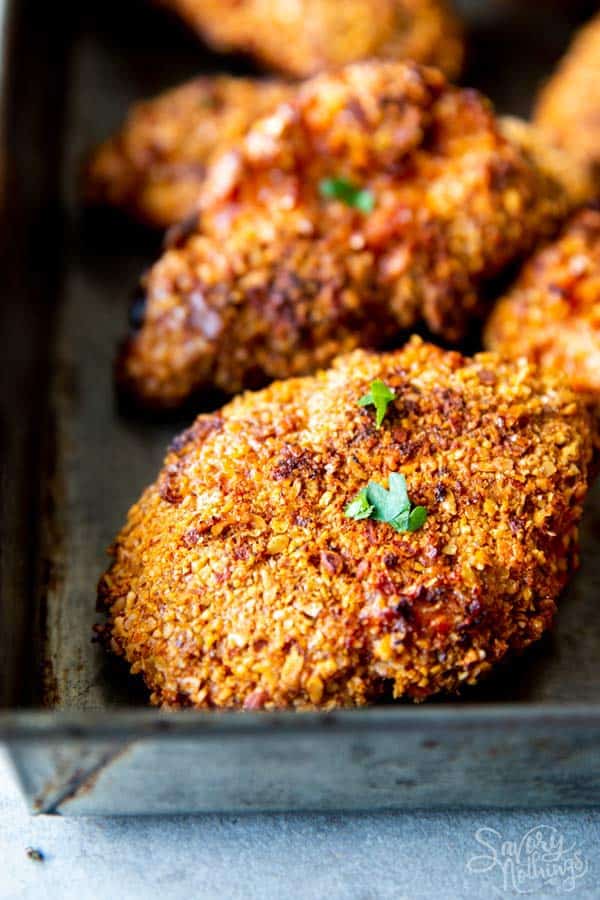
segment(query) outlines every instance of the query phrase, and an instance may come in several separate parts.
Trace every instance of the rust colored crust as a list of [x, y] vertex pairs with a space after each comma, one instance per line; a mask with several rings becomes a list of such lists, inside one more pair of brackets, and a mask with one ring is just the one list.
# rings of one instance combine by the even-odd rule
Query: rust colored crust
[[457, 77], [462, 67], [464, 52], [462, 30], [458, 20], [444, 0], [308, 0], [230, 0], [156, 0], [180, 16], [207, 41], [219, 50], [235, 50], [250, 54], [267, 67], [297, 78], [307, 77], [323, 70], [371, 57], [398, 61], [407, 59], [439, 67], [450, 77]]
[[[570, 201], [559, 182], [534, 164], [530, 154], [503, 138], [489, 103], [475, 91], [453, 88], [439, 72], [412, 64], [372, 63], [354, 64], [339, 72], [311, 79], [271, 115], [261, 119], [235, 147], [215, 160], [202, 187], [199, 215], [156, 264], [142, 286], [148, 298], [144, 323], [127, 347], [119, 368], [122, 385], [143, 403], [174, 407], [202, 387], [215, 386], [230, 394], [279, 378], [310, 373], [353, 347], [382, 345], [398, 332], [424, 322], [433, 332], [453, 341], [462, 337], [473, 316], [481, 312], [480, 286], [510, 262], [528, 251], [538, 238], [553, 234]], [[321, 180], [330, 177], [342, 178], [371, 191], [376, 206], [367, 214], [341, 202], [319, 196]]]
[[575, 390], [600, 397], [600, 209], [589, 207], [578, 212], [569, 220], [556, 240], [540, 250], [528, 261], [510, 292], [498, 302], [486, 327], [485, 336], [486, 346], [506, 356], [526, 356], [553, 374], [565, 375]]
[[[100, 604], [107, 609], [106, 643], [146, 679], [153, 703], [173, 707], [305, 708], [362, 705], [377, 698], [388, 683], [396, 696], [420, 699], [474, 682], [512, 649], [521, 649], [539, 638], [552, 622], [557, 598], [577, 559], [577, 528], [587, 487], [591, 425], [573, 393], [559, 382], [543, 379], [524, 361], [502, 362], [492, 353], [468, 359], [413, 339], [404, 349], [384, 356], [356, 350], [316, 376], [279, 382], [258, 393], [240, 396], [215, 415], [202, 415], [173, 444], [157, 481], [144, 492], [112, 548], [113, 564], [99, 585]], [[370, 479], [387, 487], [390, 472], [403, 472], [412, 502], [428, 508], [426, 526], [413, 533], [397, 533], [386, 523], [350, 520], [343, 515], [345, 506]], [[358, 400], [378, 377], [397, 393], [380, 430], [375, 429], [373, 409], [359, 408]]]
[[600, 13], [579, 31], [554, 75], [540, 93], [534, 115], [534, 120], [552, 142], [567, 151], [581, 164], [586, 166], [596, 185], [596, 191], [600, 193]]
[[86, 201], [90, 204], [117, 206], [143, 223], [159, 228], [166, 228], [188, 217], [197, 206], [200, 187], [211, 158], [241, 136], [256, 119], [271, 111], [291, 94], [292, 88], [283, 82], [219, 76], [200, 78], [134, 106], [120, 132], [101, 146], [91, 158], [85, 172]]

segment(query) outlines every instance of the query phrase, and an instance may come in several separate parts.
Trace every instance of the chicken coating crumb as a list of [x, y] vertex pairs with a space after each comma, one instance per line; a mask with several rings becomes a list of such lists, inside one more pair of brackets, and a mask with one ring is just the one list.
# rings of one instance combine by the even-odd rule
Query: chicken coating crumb
[[[577, 561], [577, 528], [587, 487], [591, 450], [589, 417], [563, 382], [540, 375], [526, 360], [507, 362], [488, 352], [470, 359], [412, 339], [401, 351], [380, 355], [359, 350], [335, 360], [333, 367], [314, 376], [275, 383], [260, 392], [241, 395], [214, 415], [202, 415], [173, 442], [157, 481], [143, 493], [112, 548], [113, 564], [99, 584], [99, 599], [109, 618], [102, 632], [108, 646], [145, 679], [153, 703], [169, 707], [328, 708], [367, 704], [391, 687], [395, 696], [419, 700], [475, 682], [510, 651], [524, 649], [552, 625], [556, 600]], [[386, 522], [346, 517], [345, 507], [370, 480], [387, 487], [390, 473], [404, 474], [411, 502], [426, 507], [428, 519], [420, 530], [397, 532]], [[378, 430], [373, 410], [358, 404], [377, 378], [396, 393]]]
[[[439, 72], [411, 64], [359, 63], [303, 83], [291, 100], [257, 123], [233, 149], [221, 155], [211, 167], [201, 191], [199, 215], [191, 220], [145, 279], [146, 310], [141, 326], [126, 345], [117, 370], [122, 386], [140, 402], [153, 406], [175, 406], [202, 388], [214, 386], [228, 393], [261, 386], [272, 379], [310, 373], [355, 346], [382, 346], [400, 332], [422, 324], [451, 342], [463, 336], [470, 321], [483, 310], [482, 287], [509, 263], [527, 252], [539, 238], [553, 233], [571, 203], [561, 184], [532, 162], [531, 155], [502, 137], [490, 104], [475, 91], [451, 87]], [[360, 193], [361, 205], [323, 195], [323, 183]]]
[[589, 176], [595, 181], [596, 191], [600, 193], [600, 13], [579, 31], [554, 75], [540, 92], [534, 114], [534, 121], [553, 143], [567, 151], [582, 165], [588, 168]]
[[283, 82], [224, 76], [205, 76], [168, 91], [155, 98], [134, 106], [120, 132], [106, 142], [93, 154], [85, 173], [86, 201], [91, 204], [117, 206], [143, 223], [159, 228], [166, 228], [188, 217], [197, 206], [199, 191], [211, 158], [241, 136], [256, 119], [271, 111], [290, 96], [292, 88]]
[[408, 59], [440, 68], [451, 78], [460, 75], [464, 56], [462, 29], [458, 19], [443, 0], [302, 0], [213, 0], [157, 0], [160, 4], [174, 11], [216, 49], [243, 51], [268, 67], [296, 78], [303, 78], [327, 69], [372, 57], [394, 60]]
[[512, 289], [498, 302], [486, 326], [484, 340], [488, 348], [508, 357], [525, 356], [551, 373], [566, 376], [573, 390], [593, 395], [600, 401], [600, 207], [591, 205], [574, 214], [565, 225], [557, 239], [539, 250], [525, 265]]

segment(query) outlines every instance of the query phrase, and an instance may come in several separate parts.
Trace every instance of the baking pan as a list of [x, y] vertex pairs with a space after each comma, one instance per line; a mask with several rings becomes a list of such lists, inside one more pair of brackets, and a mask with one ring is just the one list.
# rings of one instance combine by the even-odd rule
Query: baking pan
[[[84, 153], [119, 123], [129, 103], [203, 70], [247, 71], [247, 62], [215, 57], [146, 2], [65, 4], [57, 17], [54, 4], [22, 0], [3, 8], [2, 133], [2, 251], [5, 294], [0, 308], [3, 361], [0, 388], [2, 459], [0, 639], [0, 736], [8, 745], [32, 810], [67, 814], [187, 812], [209, 810], [323, 809], [592, 804], [600, 802], [600, 616], [597, 610], [600, 582], [600, 489], [589, 499], [583, 529], [583, 567], [562, 600], [556, 632], [458, 701], [389, 705], [330, 714], [166, 712], [148, 709], [141, 686], [90, 640], [95, 613], [95, 584], [106, 563], [105, 549], [144, 485], [154, 477], [170, 437], [185, 422], [150, 422], [120, 411], [112, 390], [112, 357], [125, 328], [128, 297], [140, 273], [157, 252], [157, 239], [111, 216], [81, 212], [77, 177]], [[549, 15], [547, 6], [491, 2], [462, 5], [472, 15], [471, 54], [466, 80], [491, 94], [502, 111], [526, 115], [533, 92], [563, 50], [576, 23], [573, 4]]]

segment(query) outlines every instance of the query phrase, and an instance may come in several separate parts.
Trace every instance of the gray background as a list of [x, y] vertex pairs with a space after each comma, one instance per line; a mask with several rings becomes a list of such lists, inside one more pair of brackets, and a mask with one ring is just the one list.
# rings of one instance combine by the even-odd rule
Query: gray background
[[[553, 827], [569, 849], [578, 850], [587, 863], [587, 872], [571, 889], [525, 883], [531, 897], [600, 898], [600, 862], [598, 855], [600, 832], [600, 810], [513, 812], [496, 811], [301, 815], [280, 814], [243, 816], [216, 815], [129, 819], [105, 818], [72, 819], [46, 816], [32, 817], [27, 813], [7, 760], [0, 749], [0, 898], [42, 900], [135, 900], [148, 897], [235, 900], [239, 898], [323, 900], [386, 898], [400, 899], [521, 897], [517, 891], [504, 889], [501, 871], [497, 868], [482, 874], [471, 874], [467, 868], [468, 861], [483, 850], [474, 837], [478, 827], [494, 828], [504, 841], [518, 841], [533, 826]], [[35, 862], [26, 855], [28, 845], [44, 852], [45, 862]]]

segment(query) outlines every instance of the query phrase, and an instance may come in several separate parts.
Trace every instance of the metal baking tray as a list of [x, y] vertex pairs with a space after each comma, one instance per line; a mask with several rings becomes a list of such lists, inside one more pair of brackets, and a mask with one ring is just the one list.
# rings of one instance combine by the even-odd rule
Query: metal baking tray
[[[120, 412], [112, 388], [112, 357], [124, 330], [128, 297], [141, 271], [157, 252], [158, 240], [114, 217], [84, 214], [79, 203], [78, 175], [83, 154], [118, 124], [130, 102], [201, 71], [225, 67], [243, 72], [244, 61], [217, 58], [146, 2], [67, 4], [59, 17], [53, 4], [22, 0], [3, 7], [2, 253], [5, 295], [0, 308], [3, 361], [0, 388], [2, 459], [0, 646], [0, 738], [7, 743], [32, 811], [69, 814], [173, 813], [210, 810], [359, 809], [456, 806], [533, 806], [600, 803], [600, 489], [590, 498], [583, 527], [583, 567], [561, 602], [557, 629], [523, 657], [511, 659], [486, 682], [458, 700], [384, 706], [330, 714], [166, 712], [148, 709], [141, 686], [90, 640], [95, 613], [95, 584], [106, 563], [104, 551], [142, 487], [154, 477], [169, 439], [182, 422], [154, 423]], [[526, 4], [463, 2], [472, 24], [470, 64], [465, 80], [491, 93], [501, 111], [527, 115], [531, 95], [566, 45], [576, 19], [573, 5]]]

